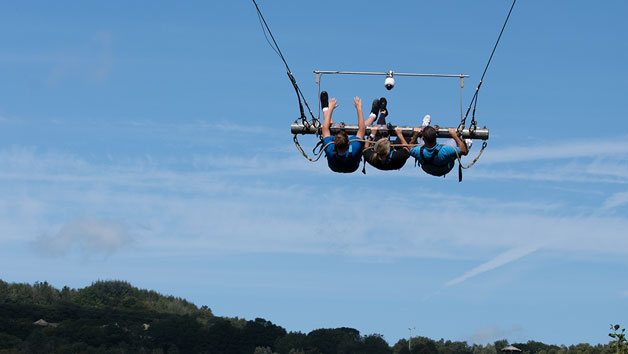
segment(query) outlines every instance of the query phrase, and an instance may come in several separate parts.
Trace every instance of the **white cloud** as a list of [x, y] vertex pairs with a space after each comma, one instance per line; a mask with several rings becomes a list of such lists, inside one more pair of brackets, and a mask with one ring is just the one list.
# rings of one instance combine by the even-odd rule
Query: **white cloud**
[[615, 193], [605, 200], [603, 207], [605, 209], [609, 209], [616, 208], [621, 206], [628, 205], [628, 192], [617, 192], [619, 193]]
[[126, 227], [119, 223], [112, 221], [108, 221], [91, 218], [82, 218], [66, 224], [62, 226], [58, 232], [52, 236], [40, 236], [35, 239], [32, 244], [35, 249], [44, 254], [56, 257], [65, 255], [75, 247], [85, 255], [94, 254], [110, 254], [115, 252], [124, 246], [130, 243], [131, 239]]
[[[524, 332], [523, 326], [519, 325], [515, 325], [509, 329], [503, 329], [496, 325], [492, 325], [494, 326], [490, 326], [476, 329], [474, 333], [469, 337], [468, 342], [476, 344], [488, 344], [492, 343], [497, 340], [508, 338], [510, 336], [518, 334]], [[498, 352], [502, 348], [496, 348]]]
[[498, 255], [494, 258], [474, 268], [460, 276], [453, 279], [444, 284], [447, 286], [451, 286], [462, 282], [468, 279], [483, 273], [497, 268], [531, 254], [540, 248], [538, 245], [528, 245], [526, 246], [516, 247]]
[[[502, 201], [479, 194], [439, 193], [415, 185], [398, 192], [357, 185], [346, 186], [348, 179], [356, 176], [341, 176], [296, 157], [275, 160], [261, 156], [248, 160], [211, 157], [197, 159], [197, 168], [178, 170], [158, 161], [148, 164], [131, 160], [111, 166], [91, 164], [75, 156], [49, 153], [42, 154], [33, 149], [13, 149], [0, 151], [0, 186], [5, 197], [14, 200], [29, 198], [37, 208], [36, 212], [21, 209], [11, 213], [0, 208], [0, 228], [11, 230], [12, 239], [34, 238], [33, 233], [48, 235], [59, 229], [57, 223], [71, 215], [104, 215], [117, 220], [127, 220], [128, 231], [110, 231], [112, 235], [132, 233], [143, 252], [191, 254], [222, 252], [342, 254], [365, 259], [378, 260], [402, 257], [490, 260], [450, 281], [454, 284], [520, 259], [541, 246], [551, 250], [628, 255], [628, 242], [616, 231], [628, 229], [628, 219], [616, 217], [577, 215], [563, 201], [522, 199]], [[48, 249], [60, 253], [78, 243], [74, 237], [60, 236], [38, 240]], [[92, 252], [96, 249], [115, 250], [118, 243], [109, 244], [97, 235], [90, 234], [90, 239], [100, 240], [99, 248], [88, 243], [81, 246]], [[302, 175], [311, 180], [326, 175], [331, 182], [323, 188], [318, 184], [309, 184], [299, 180]], [[372, 177], [376, 183], [384, 183], [386, 175]], [[32, 220], [38, 220], [37, 228], [22, 226], [32, 224]], [[346, 198], [347, 193], [361, 198]]]
[[465, 173], [465, 179], [484, 180], [506, 180], [540, 182], [564, 182], [587, 183], [624, 184], [628, 184], [628, 168], [622, 165], [622, 161], [620, 158], [611, 160], [595, 160], [590, 162], [576, 161], [553, 161], [550, 163], [542, 165], [532, 165], [528, 164], [524, 166], [508, 167], [493, 165], [485, 166], [482, 164], [476, 164], [473, 168]]
[[532, 146], [514, 146], [498, 149], [488, 149], [481, 158], [482, 163], [488, 164], [499, 163], [509, 163], [531, 161], [581, 158], [608, 157], [617, 156], [622, 157], [628, 155], [628, 143], [625, 137], [619, 138], [600, 140], [593, 140], [565, 142], [548, 142], [542, 145]]

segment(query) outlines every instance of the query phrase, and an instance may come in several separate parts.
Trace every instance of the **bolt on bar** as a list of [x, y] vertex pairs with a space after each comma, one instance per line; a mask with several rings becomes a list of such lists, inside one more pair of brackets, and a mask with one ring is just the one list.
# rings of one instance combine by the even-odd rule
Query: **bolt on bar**
[[[472, 132], [466, 127], [462, 132], [462, 138], [488, 140], [489, 138], [489, 129], [485, 127], [483, 128], [477, 128]], [[321, 128], [318, 128], [311, 125], [306, 126], [301, 123], [296, 122], [291, 124], [291, 134], [314, 134], [321, 133]], [[355, 135], [358, 130], [358, 125], [344, 125], [344, 128], [338, 124], [335, 124], [329, 127], [332, 134], [336, 134], [338, 131], [343, 130], [349, 135]], [[411, 137], [413, 134], [415, 126], [399, 126], [402, 130], [402, 135], [405, 137]], [[438, 138], [452, 138], [448, 131], [449, 128], [439, 127], [438, 132]], [[378, 132], [387, 131], [390, 136], [395, 136], [394, 125], [389, 129], [385, 126], [378, 126]], [[370, 135], [372, 126], [366, 126], [366, 135]]]

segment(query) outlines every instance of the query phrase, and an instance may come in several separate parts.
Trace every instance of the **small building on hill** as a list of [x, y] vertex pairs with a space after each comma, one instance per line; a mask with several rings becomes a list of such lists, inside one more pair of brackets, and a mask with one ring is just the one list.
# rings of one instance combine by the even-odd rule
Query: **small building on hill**
[[33, 322], [33, 325], [44, 327], [57, 327], [58, 323], [52, 323], [48, 322], [43, 319], [36, 320], [38, 321]]
[[521, 350], [513, 346], [510, 346], [503, 348], [501, 351], [506, 354], [517, 354], [522, 352]]

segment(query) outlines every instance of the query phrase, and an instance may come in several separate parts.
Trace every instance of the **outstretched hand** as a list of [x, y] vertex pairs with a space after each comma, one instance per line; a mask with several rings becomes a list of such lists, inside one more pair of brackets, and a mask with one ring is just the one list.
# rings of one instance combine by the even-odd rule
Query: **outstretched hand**
[[330, 110], [332, 110], [338, 107], [337, 101], [336, 98], [330, 98], [328, 106]]
[[362, 110], [362, 102], [360, 98], [356, 96], [354, 99], [354, 105], [357, 110]]

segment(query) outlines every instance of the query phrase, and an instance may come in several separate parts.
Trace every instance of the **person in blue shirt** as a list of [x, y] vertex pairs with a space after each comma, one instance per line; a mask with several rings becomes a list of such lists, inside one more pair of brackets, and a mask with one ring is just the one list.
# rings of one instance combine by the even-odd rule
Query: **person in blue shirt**
[[323, 146], [325, 146], [325, 153], [329, 167], [332, 171], [342, 173], [351, 173], [357, 170], [360, 164], [364, 143], [357, 140], [364, 140], [366, 129], [362, 108], [362, 103], [359, 97], [354, 97], [354, 105], [356, 109], [358, 117], [358, 130], [356, 136], [348, 136], [346, 132], [342, 130], [338, 132], [335, 136], [331, 136], [330, 126], [333, 122], [332, 116], [334, 109], [338, 107], [335, 97], [329, 101], [327, 91], [321, 92], [321, 105], [323, 109], [324, 121], [322, 126]]
[[410, 150], [410, 154], [417, 160], [423, 170], [430, 175], [439, 176], [444, 176], [453, 168], [458, 155], [467, 155], [468, 151], [468, 146], [457, 134], [456, 130], [451, 127], [448, 131], [452, 138], [448, 143], [452, 145], [442, 144], [437, 144], [436, 140], [437, 136], [437, 130], [431, 126], [427, 126], [423, 128], [415, 128], [413, 136], [410, 144], [414, 144], [421, 134], [424, 145], [415, 147]]

